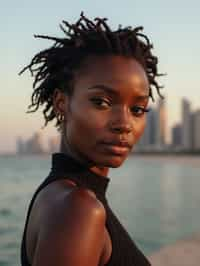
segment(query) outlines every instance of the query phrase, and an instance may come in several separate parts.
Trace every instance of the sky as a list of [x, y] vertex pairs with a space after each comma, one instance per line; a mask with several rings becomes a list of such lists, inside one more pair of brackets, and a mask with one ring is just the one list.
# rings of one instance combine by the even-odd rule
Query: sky
[[[117, 28], [120, 23], [123, 26], [143, 26], [145, 34], [149, 36], [154, 46], [154, 54], [159, 57], [159, 71], [168, 75], [159, 80], [165, 87], [162, 92], [165, 96], [166, 105], [168, 112], [168, 128], [180, 121], [181, 99], [184, 97], [191, 101], [193, 110], [200, 108], [200, 4], [199, 0], [182, 1], [178, 0], [174, 1], [170, 0], [166, 1], [158, 0], [144, 1], [146, 0], [124, 0], [119, 2], [112, 0], [106, 0], [96, 1], [92, 0], [78, 1], [77, 0], [69, 1], [59, 0], [50, 2], [46, 0], [22, 1], [8, 0], [1, 4], [0, 15], [0, 79], [1, 83], [0, 92], [0, 153], [15, 151], [16, 145], [16, 138], [20, 136], [26, 139], [30, 137], [43, 126], [43, 119], [40, 111], [31, 115], [25, 113], [30, 102], [30, 97], [32, 90], [32, 80], [28, 72], [19, 77], [18, 73], [23, 67], [28, 64], [34, 55], [41, 50], [51, 46], [53, 42], [33, 38], [34, 34], [62, 36], [59, 25], [63, 19], [73, 23], [77, 20], [82, 10], [88, 18], [103, 17], [107, 17], [110, 25], [113, 29]], [[49, 137], [57, 134], [53, 124], [42, 130], [45, 142]]]

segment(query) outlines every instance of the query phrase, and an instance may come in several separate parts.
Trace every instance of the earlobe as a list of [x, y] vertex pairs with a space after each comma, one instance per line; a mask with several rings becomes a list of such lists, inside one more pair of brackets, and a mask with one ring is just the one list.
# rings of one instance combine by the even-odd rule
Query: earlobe
[[68, 99], [67, 95], [62, 92], [61, 90], [57, 89], [55, 89], [53, 96], [53, 105], [54, 111], [56, 114], [64, 116], [65, 114], [66, 108], [67, 102], [68, 104]]

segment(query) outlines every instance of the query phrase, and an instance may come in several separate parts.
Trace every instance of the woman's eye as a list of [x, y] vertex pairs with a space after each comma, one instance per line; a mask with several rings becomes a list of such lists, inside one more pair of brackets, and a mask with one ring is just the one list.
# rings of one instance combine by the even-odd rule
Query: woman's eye
[[109, 101], [101, 98], [92, 98], [91, 100], [96, 106], [101, 107], [109, 107], [111, 104]]
[[142, 116], [145, 112], [149, 112], [149, 109], [143, 107], [137, 106], [135, 106], [131, 108], [131, 112], [135, 115], [138, 116]]

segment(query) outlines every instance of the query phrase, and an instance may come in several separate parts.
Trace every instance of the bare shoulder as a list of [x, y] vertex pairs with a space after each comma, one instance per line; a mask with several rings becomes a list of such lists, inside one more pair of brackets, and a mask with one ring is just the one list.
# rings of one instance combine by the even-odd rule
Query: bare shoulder
[[73, 215], [84, 214], [86, 211], [87, 215], [95, 215], [101, 216], [105, 218], [106, 213], [103, 205], [97, 198], [94, 192], [86, 188], [80, 187], [76, 187], [72, 187], [67, 189], [60, 190], [59, 193], [55, 193], [55, 197], [51, 200], [49, 206], [46, 206], [45, 210], [45, 214], [42, 221], [40, 222], [47, 222], [46, 219], [48, 217], [52, 217], [52, 219], [57, 221], [58, 220], [53, 218], [59, 217], [63, 219], [68, 219]]
[[82, 265], [98, 265], [102, 254], [105, 241], [105, 229], [106, 213], [103, 204], [98, 200], [93, 192], [87, 189], [75, 187], [70, 193], [63, 193], [53, 201], [50, 207], [45, 210], [45, 214], [40, 222], [33, 259], [33, 265], [52, 265], [71, 265], [75, 266]]
[[[105, 220], [106, 213], [103, 205], [96, 197], [95, 193], [90, 190], [83, 188], [75, 187], [77, 188], [73, 188], [73, 189], [70, 193], [64, 194], [54, 201], [52, 205], [48, 210], [47, 216], [51, 216], [53, 220], [57, 223], [59, 218], [66, 221], [66, 220], [70, 220], [73, 218], [78, 218], [80, 215], [82, 220], [84, 219], [88, 219], [94, 217], [98, 217], [98, 219], [102, 219]], [[79, 219], [78, 222], [80, 222]]]

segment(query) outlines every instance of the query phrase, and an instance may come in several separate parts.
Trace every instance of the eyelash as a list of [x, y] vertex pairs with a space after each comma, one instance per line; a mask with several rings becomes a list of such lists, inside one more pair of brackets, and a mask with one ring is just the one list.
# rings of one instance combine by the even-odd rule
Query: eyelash
[[[138, 106], [133, 106], [135, 107], [131, 108], [131, 111], [134, 115], [139, 117], [140, 116], [145, 115], [143, 114], [150, 111], [150, 109]], [[135, 111], [140, 111], [140, 113], [135, 113]]]
[[[111, 104], [110, 101], [106, 100], [102, 98], [92, 98], [91, 100], [94, 104], [100, 108], [102, 108], [103, 109], [108, 107], [112, 105]], [[138, 117], [144, 115], [145, 112], [149, 112], [150, 110], [150, 109], [138, 106], [133, 106], [135, 107], [130, 108], [131, 112], [136, 116]], [[106, 106], [103, 106], [102, 103], [106, 104]], [[137, 113], [137, 111], [140, 111], [140, 113]]]
[[[95, 102], [95, 105], [101, 108], [105, 108], [109, 106], [111, 106], [111, 105], [110, 101], [106, 100], [102, 98], [92, 98], [91, 100], [94, 104]], [[105, 103], [106, 105], [107, 106], [102, 106], [102, 103]]]

